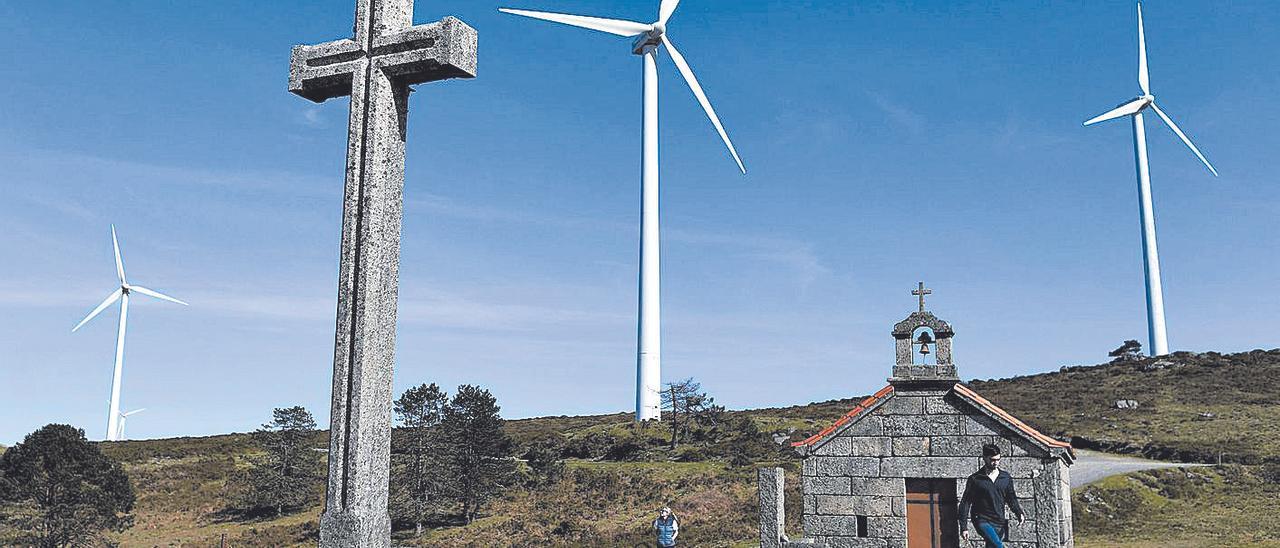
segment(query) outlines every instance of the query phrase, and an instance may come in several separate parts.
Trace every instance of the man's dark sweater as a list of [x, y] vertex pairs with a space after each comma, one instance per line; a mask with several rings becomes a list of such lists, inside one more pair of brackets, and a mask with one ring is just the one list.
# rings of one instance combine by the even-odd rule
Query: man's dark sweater
[[959, 520], [962, 528], [966, 527], [971, 515], [973, 520], [985, 521], [1000, 526], [1007, 524], [1004, 509], [1006, 502], [1017, 516], [1023, 516], [1023, 511], [1019, 504], [1011, 476], [1006, 471], [1000, 470], [994, 483], [985, 470], [980, 469], [969, 477], [959, 507]]

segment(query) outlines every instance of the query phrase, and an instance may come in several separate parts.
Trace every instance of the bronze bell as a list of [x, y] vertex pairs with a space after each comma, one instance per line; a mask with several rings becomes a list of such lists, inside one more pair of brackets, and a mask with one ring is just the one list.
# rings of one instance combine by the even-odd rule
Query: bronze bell
[[928, 355], [930, 352], [928, 344], [934, 342], [928, 331], [923, 331], [916, 340], [920, 345], [919, 353], [923, 355]]

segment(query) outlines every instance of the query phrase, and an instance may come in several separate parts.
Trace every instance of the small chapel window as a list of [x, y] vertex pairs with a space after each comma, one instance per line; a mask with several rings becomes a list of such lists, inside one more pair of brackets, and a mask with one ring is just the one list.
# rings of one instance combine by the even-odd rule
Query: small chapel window
[[864, 538], [868, 536], [867, 527], [868, 520], [866, 515], [856, 515], [856, 536], [859, 537], [864, 537]]

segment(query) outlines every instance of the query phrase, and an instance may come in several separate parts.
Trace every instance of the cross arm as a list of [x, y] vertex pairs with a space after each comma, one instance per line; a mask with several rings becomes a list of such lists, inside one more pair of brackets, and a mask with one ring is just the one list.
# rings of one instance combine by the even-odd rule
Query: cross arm
[[343, 39], [320, 44], [295, 46], [292, 52], [289, 85], [290, 92], [317, 103], [349, 94], [354, 72], [364, 69], [366, 62], [372, 62], [374, 67], [382, 70], [402, 84], [409, 85], [451, 78], [472, 78], [476, 75], [477, 31], [454, 17], [446, 17], [439, 22], [410, 27], [374, 37], [368, 52], [353, 40]]
[[453, 78], [475, 78], [477, 65], [477, 31], [457, 18], [447, 16], [439, 22], [415, 26], [393, 33], [376, 37], [373, 41], [373, 56], [375, 65], [399, 82], [408, 85]]
[[319, 103], [331, 98], [349, 95], [353, 73], [362, 69], [365, 56], [359, 45], [354, 40], [343, 39], [314, 45], [297, 45], [292, 49], [289, 83], [289, 91], [314, 102]]

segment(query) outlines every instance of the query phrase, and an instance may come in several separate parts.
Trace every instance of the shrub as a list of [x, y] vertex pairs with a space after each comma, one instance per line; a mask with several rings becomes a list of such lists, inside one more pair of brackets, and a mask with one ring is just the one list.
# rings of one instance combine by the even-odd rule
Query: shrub
[[563, 454], [567, 457], [585, 459], [598, 459], [605, 456], [615, 444], [615, 437], [601, 432], [591, 432], [584, 436], [570, 439], [566, 444]]
[[1280, 485], [1280, 462], [1267, 462], [1261, 466], [1258, 472], [1258, 475], [1261, 480], [1269, 484], [1276, 485]]
[[565, 443], [562, 437], [557, 435], [540, 438], [531, 444], [524, 457], [527, 461], [531, 471], [529, 482], [534, 486], [543, 486], [558, 482], [563, 477], [565, 470], [565, 465], [561, 456], [565, 449]]

